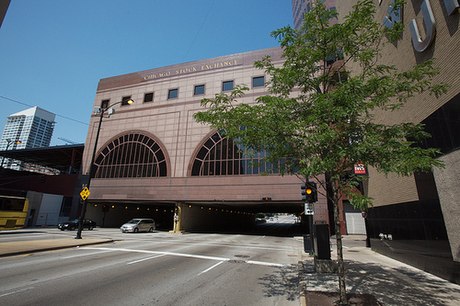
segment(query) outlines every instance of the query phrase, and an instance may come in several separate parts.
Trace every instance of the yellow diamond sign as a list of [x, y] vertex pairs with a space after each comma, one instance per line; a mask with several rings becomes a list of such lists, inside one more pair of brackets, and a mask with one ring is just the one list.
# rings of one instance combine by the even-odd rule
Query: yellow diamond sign
[[84, 187], [80, 193], [81, 198], [82, 200], [86, 200], [89, 197], [90, 193], [89, 189], [86, 186], [85, 189]]

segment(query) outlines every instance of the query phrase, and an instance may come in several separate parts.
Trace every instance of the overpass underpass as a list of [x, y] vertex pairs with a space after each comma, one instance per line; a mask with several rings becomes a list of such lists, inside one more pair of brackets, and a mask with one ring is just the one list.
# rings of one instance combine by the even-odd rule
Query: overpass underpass
[[[127, 202], [122, 201], [89, 202], [86, 216], [96, 222], [98, 226], [107, 227], [118, 227], [132, 218], [153, 218], [157, 225], [157, 229], [179, 232], [208, 232], [251, 233], [255, 232], [269, 235], [278, 234], [285, 236], [286, 232], [293, 231], [300, 233], [309, 232], [303, 215], [304, 207], [303, 203], [294, 203], [262, 201], [245, 203], [237, 202], [189, 202], [167, 203], [136, 201]], [[274, 230], [274, 221], [269, 224], [261, 223], [256, 223], [256, 215], [261, 213], [266, 214], [291, 214], [299, 217], [302, 222], [295, 224], [283, 224], [283, 229]]]

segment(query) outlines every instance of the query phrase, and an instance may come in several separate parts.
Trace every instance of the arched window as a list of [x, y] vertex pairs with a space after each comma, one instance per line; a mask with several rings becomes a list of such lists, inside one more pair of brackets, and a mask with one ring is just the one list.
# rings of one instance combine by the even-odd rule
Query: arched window
[[279, 173], [279, 167], [265, 160], [266, 152], [251, 152], [242, 145], [229, 138], [225, 137], [220, 133], [216, 132], [205, 142], [196, 155], [193, 163], [191, 176], [211, 176], [234, 175], [259, 175]]
[[98, 156], [95, 162], [95, 178], [122, 178], [145, 177], [158, 177], [167, 175], [167, 165], [165, 155], [156, 141], [145, 135], [138, 133], [131, 133], [133, 134], [122, 135], [107, 145]]

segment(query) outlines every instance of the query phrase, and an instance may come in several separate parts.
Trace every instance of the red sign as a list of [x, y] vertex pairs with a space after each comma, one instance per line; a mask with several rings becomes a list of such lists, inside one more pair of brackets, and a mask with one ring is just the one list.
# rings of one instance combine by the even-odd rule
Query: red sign
[[363, 163], [359, 162], [354, 165], [354, 174], [357, 175], [367, 175], [367, 171], [365, 165]]

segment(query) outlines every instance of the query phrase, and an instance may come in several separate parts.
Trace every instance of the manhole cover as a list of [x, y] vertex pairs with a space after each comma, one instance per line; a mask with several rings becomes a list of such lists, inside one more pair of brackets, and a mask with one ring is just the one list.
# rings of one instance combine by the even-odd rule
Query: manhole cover
[[227, 262], [232, 263], [237, 263], [238, 264], [245, 263], [245, 261], [243, 260], [230, 260]]

